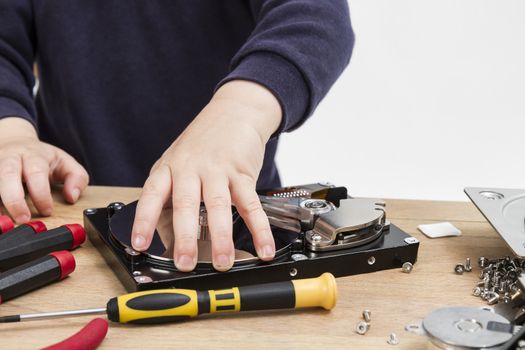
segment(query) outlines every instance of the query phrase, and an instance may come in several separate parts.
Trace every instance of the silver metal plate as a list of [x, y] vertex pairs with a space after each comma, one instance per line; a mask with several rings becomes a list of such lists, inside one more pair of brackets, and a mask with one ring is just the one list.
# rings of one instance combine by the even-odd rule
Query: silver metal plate
[[483, 188], [470, 187], [465, 189], [465, 192], [471, 200], [494, 228], [501, 236], [516, 255], [525, 259], [525, 190], [517, 189]]

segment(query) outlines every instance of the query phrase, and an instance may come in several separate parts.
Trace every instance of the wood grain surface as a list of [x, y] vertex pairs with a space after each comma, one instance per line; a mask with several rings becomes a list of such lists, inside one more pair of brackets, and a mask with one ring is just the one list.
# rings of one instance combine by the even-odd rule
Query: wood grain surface
[[[457, 276], [453, 271], [454, 265], [470, 256], [475, 262], [479, 256], [492, 257], [510, 255], [510, 250], [471, 203], [401, 200], [387, 200], [388, 215], [391, 221], [420, 240], [419, 258], [411, 274], [404, 274], [398, 269], [342, 278], [338, 278], [339, 298], [337, 306], [330, 312], [322, 310], [279, 311], [207, 316], [184, 323], [149, 326], [111, 324], [108, 334], [100, 349], [293, 349], [425, 349], [426, 339], [403, 331], [405, 325], [424, 316], [435, 308], [453, 305], [482, 306], [481, 300], [471, 295], [472, 288], [478, 280], [479, 269], [475, 263], [473, 272]], [[104, 306], [108, 299], [126, 291], [89, 241], [74, 252], [77, 263], [76, 271], [64, 280], [0, 305], [0, 315], [53, 311]], [[0, 325], [0, 349], [36, 349], [59, 341], [73, 334], [94, 317], [81, 317]], [[89, 187], [76, 205], [66, 205], [60, 195], [55, 193], [56, 204], [54, 216], [42, 219], [50, 228], [69, 223], [82, 223], [82, 212], [84, 208], [103, 207], [112, 201], [130, 202], [138, 197], [140, 189], [109, 187]], [[450, 221], [464, 232], [461, 237], [428, 239], [417, 231], [417, 224]], [[365, 308], [372, 311], [371, 328], [366, 335], [356, 335], [354, 328]], [[401, 343], [397, 346], [387, 345], [386, 340], [391, 332], [395, 332]]]

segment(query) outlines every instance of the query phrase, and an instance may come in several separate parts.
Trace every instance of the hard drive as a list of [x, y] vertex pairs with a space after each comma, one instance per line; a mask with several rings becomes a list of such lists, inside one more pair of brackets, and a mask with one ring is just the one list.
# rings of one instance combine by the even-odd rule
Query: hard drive
[[270, 222], [276, 248], [276, 257], [268, 263], [257, 258], [251, 236], [245, 224], [233, 207], [233, 235], [235, 250], [235, 262], [231, 270], [224, 272], [215, 271], [211, 262], [211, 244], [208, 233], [205, 206], [201, 206], [198, 248], [199, 257], [196, 269], [191, 272], [177, 271], [172, 259], [173, 237], [171, 208], [164, 208], [151, 245], [147, 251], [137, 252], [131, 248], [131, 231], [137, 202], [126, 204], [115, 202], [104, 208], [92, 208], [84, 210], [84, 225], [91, 241], [104, 257], [109, 267], [129, 291], [175, 287], [197, 289], [222, 288], [302, 278], [315, 277], [324, 272], [330, 272], [338, 277], [401, 267], [404, 262], [416, 263], [419, 241], [387, 221], [385, 202], [381, 200], [349, 197], [346, 188], [324, 183], [313, 184], [273, 189], [258, 192], [261, 202]]

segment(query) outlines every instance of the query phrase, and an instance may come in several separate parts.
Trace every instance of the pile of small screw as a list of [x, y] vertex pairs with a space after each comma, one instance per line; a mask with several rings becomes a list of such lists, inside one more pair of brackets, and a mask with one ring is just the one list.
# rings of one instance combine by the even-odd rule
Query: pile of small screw
[[478, 264], [481, 269], [479, 277], [481, 281], [477, 285], [473, 290], [472, 294], [483, 299], [490, 305], [500, 302], [508, 303], [520, 296], [521, 292], [517, 279], [519, 275], [525, 271], [525, 259], [514, 258], [508, 257], [491, 260], [485, 257], [479, 257]]

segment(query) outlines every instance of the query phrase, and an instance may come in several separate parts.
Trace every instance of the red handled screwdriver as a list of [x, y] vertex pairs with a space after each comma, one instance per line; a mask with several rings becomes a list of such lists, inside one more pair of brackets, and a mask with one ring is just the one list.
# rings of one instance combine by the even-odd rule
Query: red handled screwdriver
[[34, 235], [35, 233], [39, 233], [47, 231], [46, 225], [41, 221], [29, 221], [28, 223], [22, 224], [15, 228], [13, 228], [1, 235], [0, 236], [0, 241], [2, 245], [7, 244], [7, 241], [12, 240], [21, 239], [21, 237]]
[[30, 291], [63, 279], [73, 272], [76, 266], [75, 260], [72, 254], [67, 251], [57, 251], [49, 254], [6, 271], [0, 274], [0, 303], [16, 297]]
[[85, 241], [85, 232], [82, 226], [77, 224], [69, 224], [53, 229], [45, 231], [35, 235], [21, 235], [11, 239], [6, 239], [0, 243], [0, 270], [6, 270], [43, 256], [51, 252], [62, 250], [68, 250], [76, 248]]

